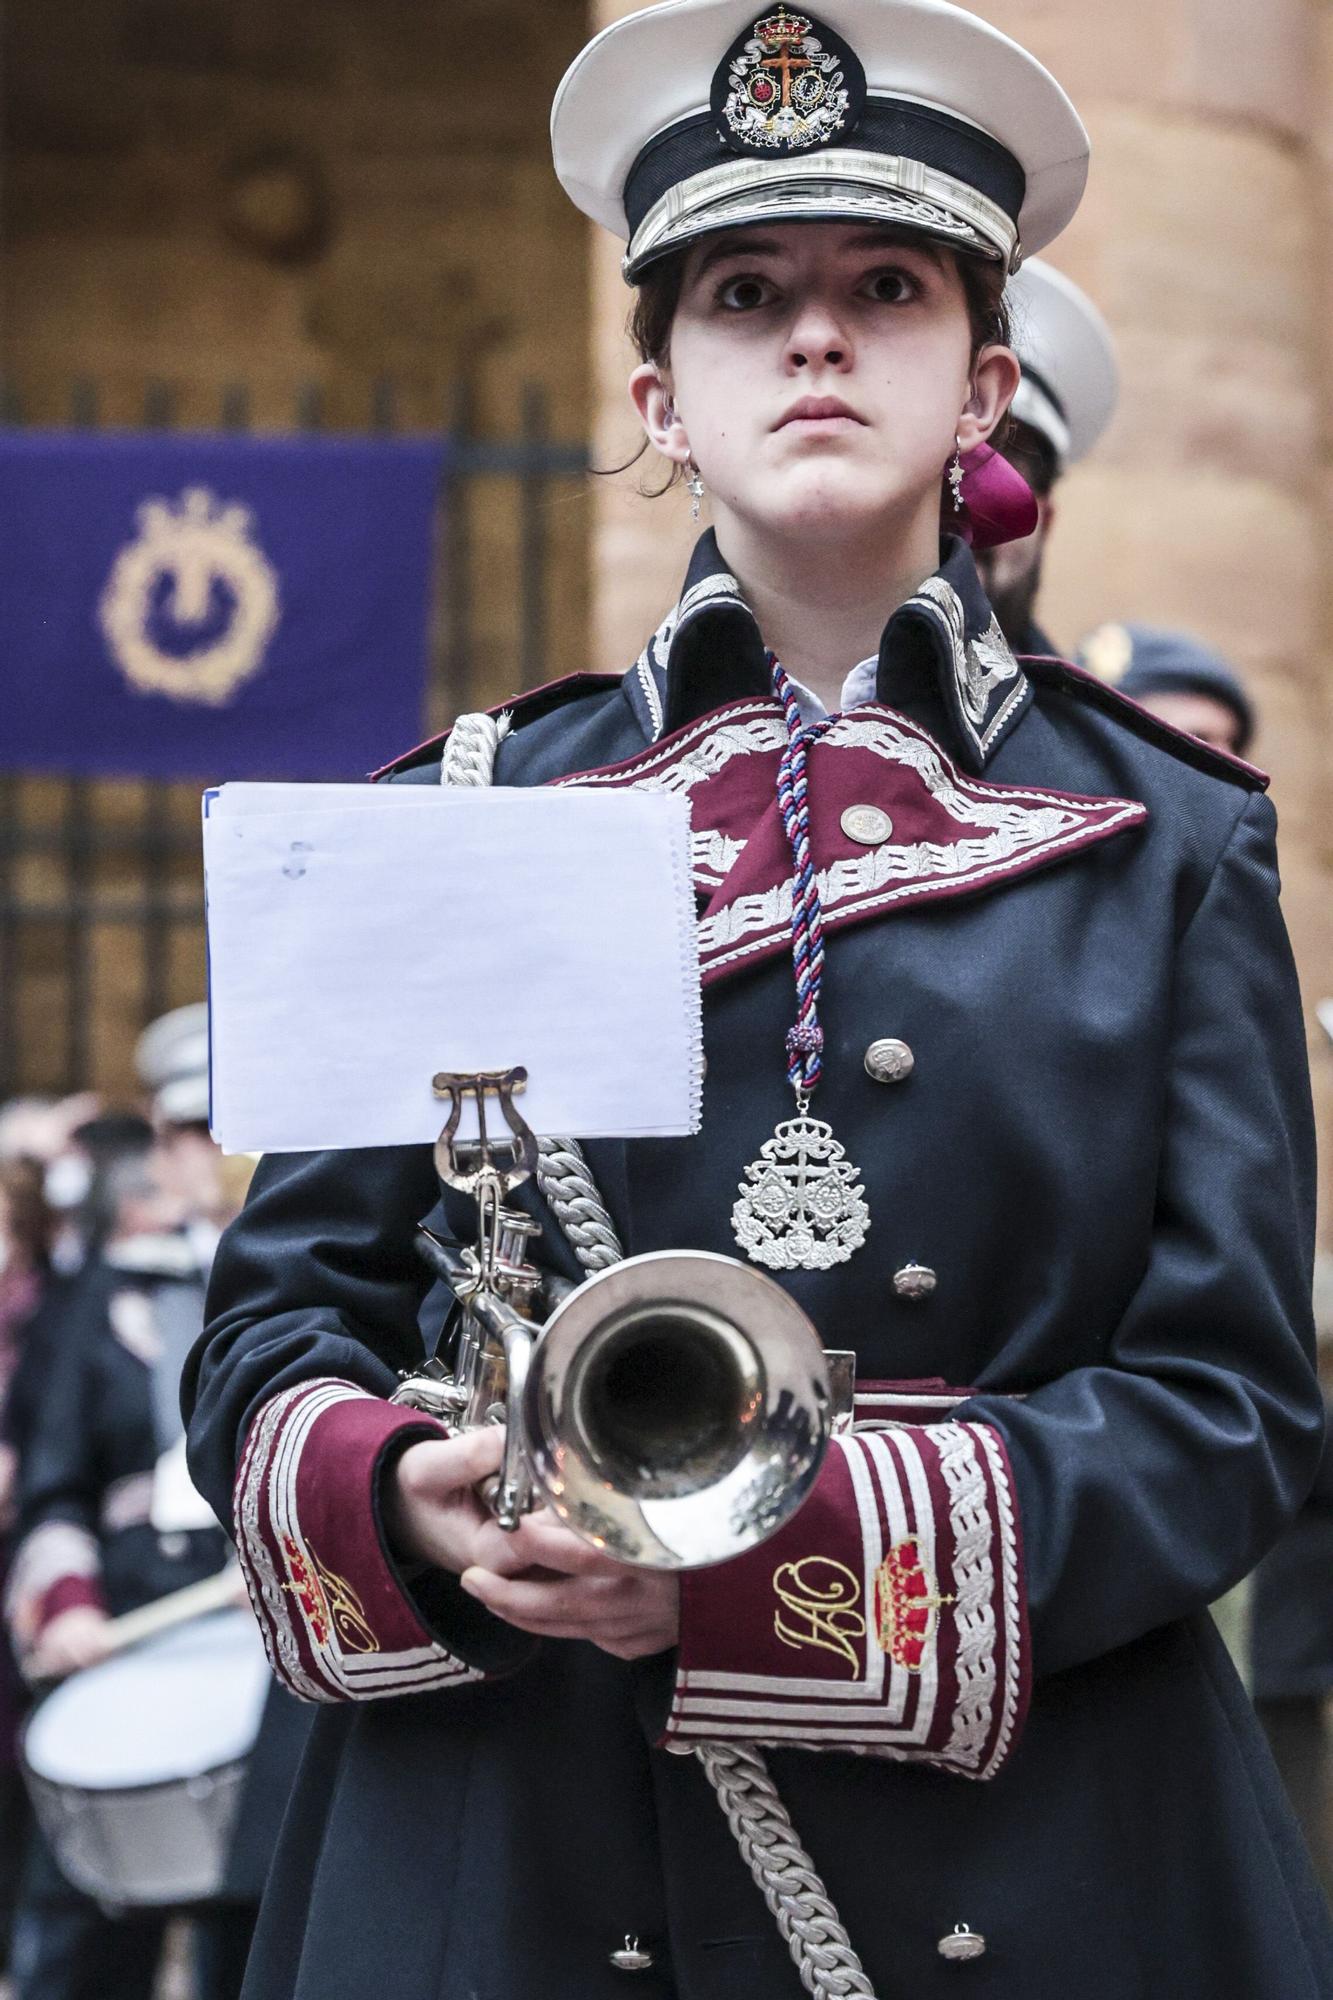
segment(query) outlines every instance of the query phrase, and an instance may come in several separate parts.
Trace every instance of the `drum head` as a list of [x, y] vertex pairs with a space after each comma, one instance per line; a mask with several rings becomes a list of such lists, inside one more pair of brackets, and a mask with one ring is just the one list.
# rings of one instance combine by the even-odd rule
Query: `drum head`
[[271, 1677], [258, 1629], [250, 1612], [238, 1609], [216, 1613], [154, 1638], [63, 1683], [37, 1708], [24, 1733], [24, 1760], [39, 1778], [89, 1791], [120, 1790], [198, 1777], [246, 1756], [254, 1744]]

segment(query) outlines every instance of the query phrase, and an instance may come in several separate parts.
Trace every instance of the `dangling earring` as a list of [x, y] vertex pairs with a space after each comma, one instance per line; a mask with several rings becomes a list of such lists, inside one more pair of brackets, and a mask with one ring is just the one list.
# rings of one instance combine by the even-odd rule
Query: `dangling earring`
[[946, 475], [952, 491], [954, 510], [960, 514], [965, 511], [963, 488], [965, 476], [961, 456], [961, 438], [956, 433], [955, 444], [955, 453]]
[[699, 470], [692, 459], [687, 462], [690, 475], [686, 486], [691, 498], [690, 519], [696, 523], [700, 520], [701, 505], [705, 492], [704, 484]]

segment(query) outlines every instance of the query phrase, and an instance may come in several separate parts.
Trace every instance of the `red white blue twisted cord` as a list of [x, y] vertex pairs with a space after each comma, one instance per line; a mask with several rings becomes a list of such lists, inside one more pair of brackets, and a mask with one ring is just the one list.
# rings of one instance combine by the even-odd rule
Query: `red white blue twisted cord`
[[793, 861], [792, 946], [798, 1004], [798, 1020], [787, 1036], [788, 1077], [799, 1097], [814, 1092], [822, 1072], [823, 1032], [817, 1015], [824, 967], [823, 911], [810, 849], [807, 746], [827, 733], [832, 717], [806, 726], [789, 679], [775, 655], [767, 655], [775, 695], [783, 707], [788, 740], [778, 767], [777, 799]]

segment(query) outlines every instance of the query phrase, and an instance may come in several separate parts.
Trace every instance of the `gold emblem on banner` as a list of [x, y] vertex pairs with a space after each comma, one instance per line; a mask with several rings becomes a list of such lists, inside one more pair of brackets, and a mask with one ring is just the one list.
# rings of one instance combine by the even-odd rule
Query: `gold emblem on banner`
[[[224, 503], [205, 487], [187, 489], [176, 503], [161, 498], [148, 501], [137, 512], [138, 535], [117, 554], [99, 604], [100, 625], [114, 661], [134, 688], [180, 701], [222, 707], [261, 667], [280, 616], [278, 576], [253, 536], [253, 518], [244, 506]], [[198, 646], [178, 656], [163, 650], [150, 631], [155, 599], [188, 639], [192, 627], [199, 635]], [[221, 631], [213, 632], [220, 596], [228, 615]]]

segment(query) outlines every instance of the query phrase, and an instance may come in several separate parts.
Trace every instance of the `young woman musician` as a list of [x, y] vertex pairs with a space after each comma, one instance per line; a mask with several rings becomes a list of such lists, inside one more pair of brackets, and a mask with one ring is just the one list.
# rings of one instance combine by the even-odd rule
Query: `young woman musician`
[[[695, 1247], [760, 1261], [797, 1297], [831, 1346], [857, 1349], [860, 1429], [834, 1441], [811, 1498], [776, 1538], [735, 1561], [679, 1577], [621, 1567], [542, 1514], [502, 1536], [473, 1491], [497, 1460], [495, 1434], [457, 1438], [384, 1399], [419, 1356], [417, 1224], [440, 1194], [427, 1148], [267, 1159], [216, 1263], [209, 1324], [188, 1387], [196, 1477], [235, 1528], [276, 1671], [322, 1715], [291, 1808], [245, 1993], [252, 2000], [382, 1991], [397, 2000], [722, 2000], [980, 1991], [1009, 2000], [1313, 2000], [1333, 1994], [1333, 1939], [1255, 1725], [1206, 1612], [1275, 1536], [1312, 1480], [1323, 1436], [1310, 1330], [1311, 1125], [1299, 1000], [1278, 907], [1271, 811], [1260, 774], [1175, 733], [1070, 667], [1014, 659], [990, 613], [970, 549], [1031, 529], [1031, 495], [990, 450], [1019, 379], [1002, 305], [1006, 274], [1068, 223], [1086, 177], [1086, 134], [1058, 85], [1023, 49], [944, 0], [824, 0], [817, 15], [747, 0], [673, 0], [611, 26], [574, 63], [554, 109], [556, 170], [580, 207], [625, 238], [641, 360], [629, 388], [650, 442], [712, 505], [678, 603], [624, 679], [583, 678], [514, 703], [495, 782], [671, 786], [692, 798], [708, 1067], [700, 1135], [586, 1148], [624, 1250]], [[796, 1942], [789, 1953], [694, 1749], [757, 1742], [827, 1898], [772, 1847], [772, 1801], [733, 1799], [750, 1854]], [[577, 1277], [568, 1241], [535, 1201], [546, 1264]], [[438, 783], [440, 743], [385, 775]]]

